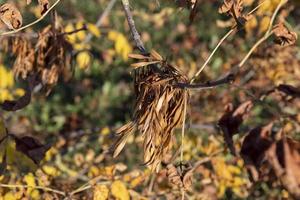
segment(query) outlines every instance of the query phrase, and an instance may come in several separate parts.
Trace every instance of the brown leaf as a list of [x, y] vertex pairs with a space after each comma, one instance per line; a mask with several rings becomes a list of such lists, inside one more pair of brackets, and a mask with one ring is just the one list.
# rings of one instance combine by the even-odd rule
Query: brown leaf
[[218, 11], [220, 14], [227, 13], [232, 9], [234, 2], [234, 0], [224, 0], [222, 5], [219, 7]]
[[188, 164], [184, 164], [183, 165], [182, 163], [176, 166], [172, 165], [174, 164], [169, 164], [167, 167], [167, 176], [170, 183], [178, 187], [178, 188], [182, 188], [186, 190], [190, 188], [192, 186], [193, 168]]
[[271, 140], [270, 136], [272, 132], [273, 123], [269, 123], [268, 125], [260, 127], [255, 128], [248, 133], [248, 134], [245, 138], [242, 144], [241, 151], [240, 153], [245, 162], [246, 165], [252, 176], [251, 178], [255, 181], [257, 181], [259, 177], [259, 176], [258, 172], [262, 162], [264, 161], [266, 152], [272, 144], [273, 141]]
[[284, 136], [282, 139], [272, 145], [270, 149], [267, 152], [268, 157], [267, 158], [271, 166], [274, 171], [277, 178], [280, 179], [282, 184], [295, 199], [300, 199], [300, 142]]
[[15, 137], [16, 145], [16, 150], [17, 150], [23, 153], [28, 156], [28, 157], [34, 161], [34, 163], [39, 164], [39, 163], [44, 157], [46, 152], [50, 149], [51, 145], [49, 144], [44, 145], [40, 143], [37, 139], [27, 136], [20, 138]]
[[49, 9], [49, 0], [38, 0], [41, 12], [41, 16], [42, 15]]
[[246, 14], [244, 14], [242, 13], [243, 9], [243, 4], [242, 0], [224, 0], [222, 5], [219, 8], [218, 12], [221, 14], [225, 13], [231, 16], [235, 21], [238, 29], [246, 24], [244, 23], [249, 20], [251, 16]]
[[193, 6], [192, 10], [191, 10], [189, 18], [191, 24], [193, 22], [195, 18], [199, 11], [200, 5], [200, 0], [196, 0], [196, 1]]
[[273, 29], [273, 31], [275, 38], [274, 42], [283, 46], [287, 46], [295, 44], [297, 39], [297, 35], [296, 32], [293, 32], [289, 30], [288, 29], [283, 23], [278, 23], [280, 24], [275, 25]]
[[236, 109], [233, 109], [233, 105], [232, 104], [228, 104], [225, 109], [225, 113], [223, 115], [220, 119], [218, 123], [224, 134], [225, 141], [229, 148], [232, 154], [235, 155], [236, 151], [233, 142], [233, 138], [232, 140], [233, 135], [237, 134], [238, 132], [239, 127], [248, 115], [253, 105], [252, 101], [246, 101], [238, 106]]
[[289, 96], [291, 96], [295, 98], [300, 98], [300, 89], [293, 86], [284, 84], [281, 84], [277, 87], [276, 88], [277, 90], [284, 93], [285, 94]]
[[21, 27], [22, 25], [22, 18], [21, 14], [17, 8], [16, 8], [14, 4], [8, 3], [4, 3], [0, 8], [0, 18], [2, 22], [6, 24], [6, 26], [10, 29], [17, 29]]

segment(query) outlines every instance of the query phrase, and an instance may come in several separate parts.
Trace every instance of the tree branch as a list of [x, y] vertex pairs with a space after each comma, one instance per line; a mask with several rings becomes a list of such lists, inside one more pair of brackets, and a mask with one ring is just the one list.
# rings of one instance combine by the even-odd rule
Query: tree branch
[[[118, 0], [111, 0], [103, 12], [99, 17], [95, 25], [99, 28], [102, 24], [104, 20], [109, 14], [112, 9], [117, 1]], [[86, 37], [83, 43], [87, 43], [92, 39], [93, 35], [94, 34], [89, 33]]]
[[130, 28], [131, 33], [133, 37], [133, 39], [137, 47], [141, 53], [146, 54], [147, 52], [141, 39], [140, 35], [137, 30], [135, 26], [135, 23], [133, 19], [132, 14], [130, 9], [129, 0], [122, 0], [123, 8], [125, 12], [127, 21]]

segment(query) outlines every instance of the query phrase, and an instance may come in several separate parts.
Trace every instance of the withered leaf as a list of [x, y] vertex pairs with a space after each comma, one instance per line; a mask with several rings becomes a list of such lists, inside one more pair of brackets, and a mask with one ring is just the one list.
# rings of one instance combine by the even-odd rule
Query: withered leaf
[[167, 169], [167, 176], [170, 183], [178, 187], [178, 188], [182, 188], [186, 190], [190, 188], [192, 185], [193, 168], [188, 164], [184, 164], [180, 163], [179, 165], [168, 164]]
[[224, 0], [222, 5], [219, 7], [218, 12], [221, 14], [229, 12], [232, 8], [234, 3], [234, 0]]
[[289, 96], [291, 96], [295, 98], [300, 98], [300, 89], [293, 86], [284, 84], [281, 84], [277, 87], [276, 88], [277, 90], [284, 93]]
[[193, 6], [192, 10], [191, 10], [189, 18], [191, 24], [193, 22], [195, 18], [199, 11], [200, 4], [200, 0], [196, 0], [196, 1]]
[[22, 18], [21, 14], [17, 8], [16, 8], [14, 4], [8, 3], [4, 3], [0, 8], [0, 18], [3, 23], [10, 29], [17, 29], [21, 27], [22, 25]]
[[249, 171], [250, 171], [251, 177], [254, 181], [257, 181], [259, 177], [258, 171], [261, 164], [264, 160], [265, 158], [266, 152], [272, 144], [273, 142], [271, 138], [273, 123], [270, 123], [265, 126], [255, 128], [248, 133], [244, 140], [242, 144], [241, 151], [240, 153]]
[[274, 142], [267, 152], [267, 159], [271, 167], [274, 171], [276, 176], [281, 182], [282, 184], [295, 199], [299, 199], [300, 197], [300, 142], [284, 136], [284, 137], [275, 143]]
[[237, 134], [238, 132], [239, 127], [248, 115], [253, 105], [252, 101], [246, 101], [238, 106], [235, 110], [232, 104], [228, 104], [225, 109], [225, 113], [223, 115], [220, 119], [218, 123], [223, 132], [225, 141], [229, 148], [232, 154], [235, 155], [236, 151], [233, 142], [233, 138], [232, 140], [233, 135]]
[[243, 4], [242, 0], [224, 0], [222, 5], [219, 8], [218, 12], [221, 14], [225, 13], [231, 16], [235, 21], [238, 29], [239, 28], [245, 25], [245, 22], [249, 20], [251, 16], [246, 14], [244, 14], [242, 13], [243, 7], [242, 3]]
[[35, 164], [39, 164], [39, 163], [44, 157], [46, 152], [50, 149], [51, 145], [49, 144], [44, 145], [40, 143], [37, 139], [27, 136], [20, 138], [15, 137], [16, 145], [16, 150], [21, 152], [25, 154], [27, 156], [34, 161]]
[[283, 23], [278, 23], [280, 24], [275, 25], [273, 29], [273, 31], [275, 38], [274, 42], [283, 46], [287, 46], [295, 44], [297, 39], [297, 35], [296, 32], [293, 32], [289, 30], [288, 29]]
[[43, 15], [49, 8], [49, 0], [38, 0], [39, 6], [40, 6], [41, 14]]
[[21, 109], [27, 106], [31, 101], [32, 89], [33, 91], [34, 87], [38, 84], [38, 82], [35, 75], [33, 75], [27, 77], [28, 86], [24, 95], [18, 99], [16, 100], [6, 100], [1, 104], [0, 104], [3, 110], [10, 111], [16, 111]]

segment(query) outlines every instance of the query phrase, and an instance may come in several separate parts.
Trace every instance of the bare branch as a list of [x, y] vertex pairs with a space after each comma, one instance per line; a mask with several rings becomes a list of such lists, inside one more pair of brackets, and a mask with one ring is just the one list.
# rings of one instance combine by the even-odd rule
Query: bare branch
[[137, 47], [141, 53], [147, 53], [143, 43], [141, 39], [140, 35], [137, 30], [135, 26], [135, 22], [134, 22], [130, 8], [129, 1], [127, 0], [122, 0], [123, 7], [125, 12], [127, 21], [131, 31], [131, 33], [133, 37], [135, 43]]
[[[99, 17], [95, 25], [99, 28], [102, 24], [104, 20], [109, 14], [112, 9], [117, 1], [118, 0], [111, 0], [103, 12]], [[94, 34], [89, 33], [86, 37], [83, 43], [87, 43], [92, 39], [93, 35]]]

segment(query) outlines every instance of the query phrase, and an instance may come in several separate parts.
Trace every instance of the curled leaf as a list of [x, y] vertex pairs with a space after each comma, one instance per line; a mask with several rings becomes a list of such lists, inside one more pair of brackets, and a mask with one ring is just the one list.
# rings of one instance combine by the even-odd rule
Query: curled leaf
[[172, 164], [169, 164], [167, 167], [167, 176], [170, 183], [178, 187], [178, 188], [182, 188], [186, 190], [190, 188], [192, 185], [193, 169], [190, 165], [186, 164], [185, 165], [181, 164], [180, 164], [176, 166]]
[[0, 8], [0, 18], [3, 23], [10, 29], [17, 29], [21, 27], [22, 25], [22, 18], [21, 14], [17, 8], [13, 4], [9, 3], [4, 3]]
[[41, 14], [42, 16], [49, 8], [49, 0], [38, 0], [39, 6], [40, 6]]
[[268, 148], [272, 145], [272, 140], [270, 137], [272, 133], [272, 131], [273, 123], [269, 123], [269, 124], [252, 129], [245, 138], [242, 144], [241, 151], [240, 153], [245, 162], [246, 166], [251, 174], [251, 178], [255, 181], [257, 181], [259, 177], [259, 169], [262, 163], [265, 159], [266, 152]]
[[295, 44], [297, 39], [297, 35], [296, 32], [293, 32], [289, 30], [288, 29], [283, 23], [278, 23], [280, 24], [275, 25], [273, 29], [273, 31], [275, 38], [274, 42], [283, 46], [287, 46]]
[[234, 109], [232, 104], [228, 104], [225, 109], [225, 113], [223, 115], [220, 119], [218, 124], [222, 130], [226, 142], [232, 154], [236, 154], [235, 148], [233, 143], [232, 136], [238, 133], [238, 131], [239, 127], [248, 115], [253, 105], [252, 101], [246, 101], [240, 105], [235, 109]]

